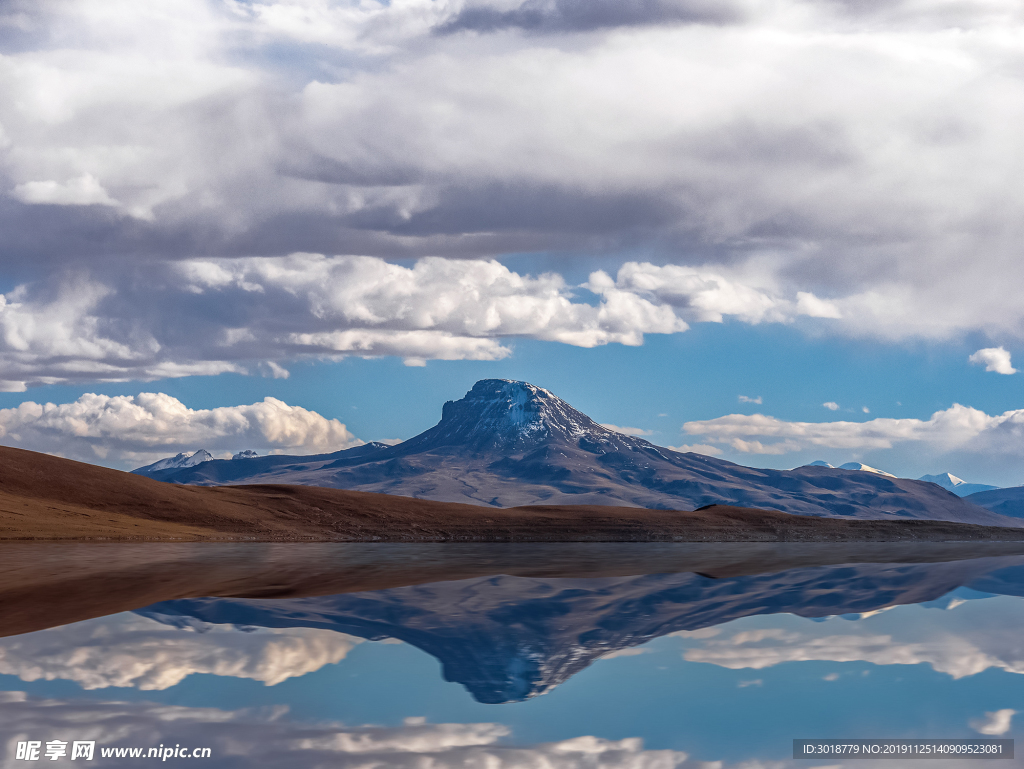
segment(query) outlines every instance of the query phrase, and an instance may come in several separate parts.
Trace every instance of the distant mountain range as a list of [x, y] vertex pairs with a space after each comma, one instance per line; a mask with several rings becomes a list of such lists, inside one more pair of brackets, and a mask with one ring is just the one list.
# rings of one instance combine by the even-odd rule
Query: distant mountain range
[[[992, 485], [969, 483], [949, 472], [939, 474], [922, 476], [918, 480], [936, 484], [962, 498], [969, 498], [969, 502], [1001, 514], [1013, 517], [1024, 518], [1024, 487], [1015, 487], [1004, 489]], [[852, 462], [841, 465], [839, 469], [858, 470], [875, 473], [889, 477], [896, 477], [891, 474], [861, 463]], [[832, 468], [834, 466], [820, 459], [806, 466]], [[993, 491], [1001, 492], [996, 494], [987, 494]]]
[[1024, 487], [996, 488], [971, 494], [965, 500], [983, 507], [1001, 515], [1024, 519]]
[[[173, 457], [165, 458], [146, 466], [136, 469], [134, 473], [148, 476], [163, 471], [171, 471], [195, 466], [214, 459], [213, 455], [204, 449], [199, 449], [193, 454], [180, 453]], [[234, 458], [239, 458], [236, 454]]]
[[890, 477], [879, 473], [821, 467], [803, 467], [788, 471], [750, 468], [699, 454], [678, 452], [605, 428], [548, 391], [524, 382], [491, 379], [477, 382], [464, 398], [444, 404], [439, 424], [402, 443], [393, 446], [371, 443], [334, 453], [310, 456], [269, 456], [195, 462], [184, 455], [135, 470], [139, 474], [171, 483], [205, 485], [244, 484], [298, 484], [367, 491], [427, 499], [499, 507], [537, 504], [620, 505], [660, 509], [692, 509], [713, 504], [775, 509], [790, 513], [829, 517], [931, 519], [1005, 526], [1010, 522], [931, 483]]
[[[837, 469], [850, 470], [854, 470], [874, 473], [888, 477], [898, 477], [892, 474], [859, 462], [850, 462], [842, 465]], [[810, 467], [818, 467], [835, 468], [831, 464], [822, 460], [817, 460], [805, 466]]]

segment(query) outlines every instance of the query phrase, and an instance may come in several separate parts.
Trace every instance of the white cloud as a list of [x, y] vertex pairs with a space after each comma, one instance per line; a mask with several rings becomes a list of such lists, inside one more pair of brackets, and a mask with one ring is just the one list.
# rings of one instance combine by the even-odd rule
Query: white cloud
[[625, 647], [627, 648], [618, 649], [601, 656], [600, 659], [604, 660], [608, 660], [625, 657], [639, 656], [650, 652], [651, 650], [644, 647]]
[[738, 399], [740, 403], [745, 403], [761, 405], [762, 403], [762, 396], [752, 397], [743, 395], [739, 395]]
[[723, 449], [719, 447], [708, 444], [701, 444], [685, 444], [678, 446], [668, 446], [669, 449], [682, 453], [686, 453], [690, 452], [712, 456], [716, 456], [723, 453]]
[[332, 631], [308, 628], [235, 630], [232, 626], [206, 625], [201, 632], [173, 627], [137, 615], [125, 614], [76, 623], [30, 634], [0, 639], [0, 674], [16, 676], [24, 681], [57, 680], [73, 681], [85, 689], [129, 687], [145, 690], [169, 689], [191, 674], [206, 674], [255, 680], [271, 686], [341, 661], [361, 639]]
[[996, 736], [1005, 734], [1010, 730], [1012, 718], [1017, 711], [1010, 709], [1001, 709], [993, 712], [986, 712], [984, 718], [972, 719], [969, 723], [970, 727], [981, 734]]
[[602, 427], [621, 434], [635, 436], [647, 436], [651, 434], [651, 431], [635, 427], [622, 427], [610, 424], [601, 424]]
[[[977, 409], [955, 404], [947, 410], [935, 412], [929, 420], [877, 418], [863, 422], [792, 422], [759, 414], [750, 415], [734, 414], [710, 420], [686, 422], [682, 427], [686, 433], [730, 446], [737, 451], [747, 453], [790, 453], [811, 448], [827, 448], [863, 451], [868, 450], [889, 449], [900, 444], [919, 444], [936, 451], [959, 449], [977, 452], [1011, 451], [1018, 457], [1023, 451], [1014, 448], [1014, 442], [1024, 429], [1024, 409], [1008, 411], [1000, 415], [990, 416]], [[765, 438], [772, 443], [762, 443]]]
[[835, 411], [839, 409], [839, 404], [833, 401], [829, 401], [822, 404], [823, 407], [832, 411]]
[[273, 361], [268, 361], [260, 364], [260, 370], [267, 372], [263, 375], [276, 379], [288, 379], [290, 376], [290, 372], [286, 369]]
[[[373, 257], [296, 254], [286, 257], [185, 260], [179, 263], [130, 268], [100, 275], [63, 273], [0, 295], [0, 388], [23, 391], [28, 384], [73, 381], [120, 381], [230, 372], [260, 372], [278, 379], [289, 376], [284, 362], [303, 358], [400, 356], [411, 366], [424, 366], [428, 360], [498, 360], [511, 354], [502, 341], [525, 337], [589, 348], [610, 343], [641, 345], [645, 334], [675, 334], [689, 327], [677, 312], [695, 319], [729, 315], [754, 323], [769, 319], [760, 309], [744, 310], [751, 289], [735, 281], [724, 288], [712, 278], [699, 278], [688, 296], [683, 287], [651, 289], [652, 265], [626, 264], [617, 283], [603, 273], [592, 273], [588, 286], [600, 297], [596, 303], [582, 301], [559, 274], [521, 275], [495, 261], [424, 258], [406, 267]], [[788, 320], [786, 302], [772, 300], [772, 320]], [[695, 314], [687, 305], [692, 301], [705, 309]]]
[[987, 372], [993, 372], [1006, 375], [1016, 374], [1017, 370], [1011, 365], [1011, 354], [1001, 346], [996, 348], [986, 348], [978, 350], [969, 357], [969, 362], [975, 365], [984, 365]]
[[107, 461], [137, 466], [171, 454], [203, 448], [231, 452], [246, 448], [266, 452], [314, 453], [332, 451], [361, 444], [341, 422], [269, 397], [259, 403], [202, 410], [190, 409], [174, 397], [160, 393], [141, 393], [136, 396], [83, 395], [74, 402], [62, 404], [25, 402], [15, 408], [0, 409], [0, 443], [94, 462], [99, 456]]
[[16, 186], [12, 192], [13, 196], [24, 203], [33, 204], [69, 205], [75, 206], [100, 205], [115, 206], [119, 204], [113, 200], [95, 177], [87, 173], [61, 184], [55, 181], [31, 181]]
[[808, 292], [797, 292], [797, 313], [811, 317], [837, 319], [843, 317], [839, 309], [834, 303], [822, 300]]

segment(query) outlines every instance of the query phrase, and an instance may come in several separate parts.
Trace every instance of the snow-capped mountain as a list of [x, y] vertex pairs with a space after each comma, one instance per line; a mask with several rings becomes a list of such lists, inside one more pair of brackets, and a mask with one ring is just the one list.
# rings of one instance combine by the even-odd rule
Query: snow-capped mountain
[[829, 463], [822, 460], [816, 460], [804, 466], [811, 467], [819, 467], [834, 468], [834, 466]]
[[252, 450], [244, 450], [233, 455], [231, 460], [248, 459], [256, 458], [259, 456], [258, 453]]
[[156, 462], [146, 466], [138, 468], [132, 472], [137, 474], [148, 475], [155, 472], [174, 469], [189, 468], [214, 459], [212, 455], [204, 449], [199, 449], [193, 454], [180, 453], [173, 457], [162, 459]]
[[962, 497], [979, 492], [992, 490], [999, 487], [990, 485], [969, 483], [958, 477], [948, 473], [933, 475], [924, 475], [918, 480], [934, 483]]
[[873, 473], [892, 478], [896, 478], [897, 476], [859, 462], [849, 462], [840, 466], [839, 469], [848, 470], [855, 470]]
[[865, 518], [921, 518], [1007, 525], [1009, 521], [953, 496], [931, 484], [870, 472], [851, 472], [819, 466], [786, 471], [750, 468], [695, 453], [682, 453], [609, 430], [547, 390], [524, 382], [491, 379], [477, 382], [464, 398], [444, 404], [439, 424], [404, 442], [391, 446], [377, 443], [317, 456], [278, 456], [208, 461], [198, 466], [139, 472], [159, 480], [189, 484], [266, 483], [306, 484], [499, 507], [546, 504], [613, 505], [668, 509], [692, 509], [713, 503], [774, 509], [797, 514]]
[[528, 383], [508, 380], [480, 380], [461, 400], [446, 402], [443, 407], [441, 421], [434, 427], [397, 446], [405, 454], [451, 446], [466, 449], [512, 455], [553, 444], [586, 445], [601, 453], [625, 449], [630, 450], [653, 445], [646, 441], [616, 432], [602, 426], [547, 390]]

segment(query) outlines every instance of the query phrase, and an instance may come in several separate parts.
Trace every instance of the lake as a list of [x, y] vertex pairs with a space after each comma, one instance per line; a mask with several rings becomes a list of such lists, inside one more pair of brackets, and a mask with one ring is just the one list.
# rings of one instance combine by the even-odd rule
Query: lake
[[[451, 545], [319, 544], [23, 544], [0, 547], [0, 766], [28, 766], [31, 744], [45, 766], [71, 764], [75, 743], [94, 743], [91, 766], [167, 763], [218, 767], [601, 768], [904, 766], [908, 760], [793, 759], [794, 739], [1012, 739], [1024, 718], [1024, 558], [1021, 543], [824, 545], [700, 544]], [[100, 752], [135, 749], [168, 751], [167, 759], [102, 756]], [[979, 758], [940, 758], [923, 766], [978, 766]], [[1020, 759], [997, 759], [982, 766], [1017, 766]]]

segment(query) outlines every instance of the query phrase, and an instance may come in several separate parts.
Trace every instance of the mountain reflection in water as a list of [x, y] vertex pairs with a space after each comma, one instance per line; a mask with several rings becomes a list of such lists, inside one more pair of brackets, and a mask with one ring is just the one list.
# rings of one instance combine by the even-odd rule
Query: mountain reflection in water
[[1024, 703], [1024, 601], [1024, 547], [1019, 543], [974, 544], [770, 545], [757, 544], [391, 545], [182, 544], [178, 545], [19, 545], [0, 548], [0, 655], [0, 748], [28, 736], [99, 740], [101, 744], [182, 743], [214, 746], [216, 767], [520, 767], [686, 768], [711, 765], [791, 767], [791, 740], [802, 737], [930, 737], [1011, 736]]
[[874, 611], [891, 606], [932, 601], [961, 586], [984, 592], [1020, 595], [1024, 587], [1024, 556], [928, 564], [850, 564], [793, 569], [771, 574], [721, 578], [689, 573], [582, 579], [494, 576], [360, 593], [282, 600], [207, 598], [161, 602], [138, 613], [171, 624], [188, 625], [193, 622], [279, 628], [302, 627], [328, 629], [371, 640], [395, 638], [421, 648], [442, 662], [444, 679], [460, 683], [481, 703], [502, 703], [523, 700], [550, 690], [602, 657], [674, 632], [698, 630], [752, 615], [786, 613], [812, 618]]

